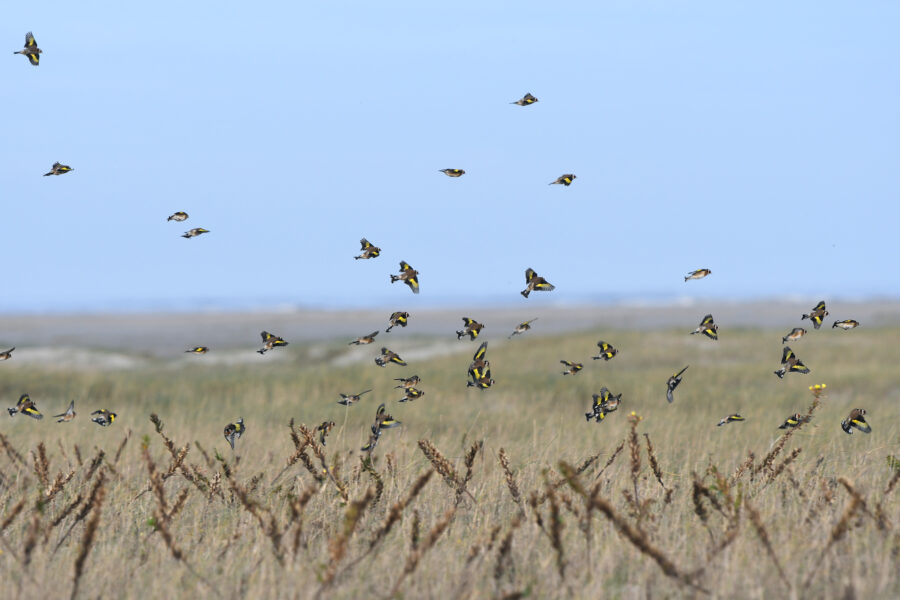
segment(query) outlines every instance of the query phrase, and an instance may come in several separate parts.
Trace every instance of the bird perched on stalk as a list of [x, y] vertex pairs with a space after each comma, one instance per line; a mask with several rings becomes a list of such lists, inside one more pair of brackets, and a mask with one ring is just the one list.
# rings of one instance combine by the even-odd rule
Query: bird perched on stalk
[[689, 365], [678, 372], [669, 377], [667, 381], [667, 386], [666, 397], [668, 402], [671, 403], [675, 400], [673, 395], [674, 391], [681, 382], [682, 380], [682, 374], [688, 369]]

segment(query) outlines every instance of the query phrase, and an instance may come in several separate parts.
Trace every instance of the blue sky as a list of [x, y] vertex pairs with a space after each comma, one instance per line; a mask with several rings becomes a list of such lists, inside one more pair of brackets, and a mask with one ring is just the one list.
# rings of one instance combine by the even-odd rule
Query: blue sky
[[[9, 51], [3, 63], [2, 238], [6, 248], [0, 312], [305, 305], [347, 307], [544, 303], [640, 297], [750, 298], [791, 295], [811, 298], [900, 296], [896, 244], [900, 104], [898, 3], [672, 3], [668, 2], [484, 3], [270, 3], [264, 11], [246, 2], [162, 2], [146, 5], [85, 2], [65, 11], [22, 2], [3, 8], [0, 31]], [[525, 267], [532, 267], [558, 287], [554, 293], [521, 298]], [[421, 296], [388, 281], [402, 259], [421, 271]], [[31, 29], [43, 51], [39, 68], [14, 55]], [[384, 250], [377, 260], [353, 261], [363, 235]], [[709, 279], [684, 284], [682, 274], [701, 266], [713, 269]], [[62, 177], [41, 177], [56, 159], [76, 169]], [[579, 177], [569, 189], [546, 184], [567, 171]], [[528, 91], [541, 100], [528, 108], [508, 104]], [[212, 233], [186, 241], [179, 234], [199, 225]], [[468, 171], [458, 180], [437, 173], [448, 166]], [[165, 222], [176, 209], [191, 213], [186, 223]]]

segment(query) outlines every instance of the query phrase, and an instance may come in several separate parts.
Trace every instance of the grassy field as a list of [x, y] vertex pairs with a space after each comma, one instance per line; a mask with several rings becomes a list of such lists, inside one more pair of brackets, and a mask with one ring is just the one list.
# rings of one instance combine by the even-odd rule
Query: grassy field
[[[466, 388], [466, 370], [478, 343], [460, 340], [463, 351], [379, 370], [372, 361], [380, 345], [347, 348], [345, 339], [312, 354], [297, 344], [281, 350], [282, 360], [212, 367], [202, 362], [91, 372], [0, 363], [0, 395], [10, 406], [27, 391], [46, 418], [5, 417], [0, 432], [0, 569], [7, 597], [222, 597], [585, 598], [714, 597], [887, 598], [900, 596], [900, 504], [897, 500], [898, 472], [887, 457], [899, 455], [900, 329], [823, 330], [791, 344], [812, 373], [775, 378], [785, 331], [725, 330], [717, 343], [679, 331], [594, 331], [547, 337], [487, 338], [495, 386], [486, 392]], [[583, 418], [601, 385], [623, 394], [621, 407], [600, 424]], [[370, 460], [361, 452], [378, 403], [404, 425], [384, 432]], [[420, 374], [425, 397], [402, 405], [392, 378]], [[867, 409], [873, 433], [843, 434], [839, 422], [855, 407]], [[223, 427], [242, 416], [248, 429], [232, 451], [222, 436]], [[686, 364], [690, 365], [671, 405], [665, 401], [665, 379]], [[589, 359], [601, 338], [620, 348], [620, 354], [608, 363]], [[787, 432], [777, 429], [788, 414], [812, 412], [812, 422]], [[101, 407], [119, 413], [108, 429], [91, 424], [89, 413]], [[336, 422], [324, 448], [307, 432], [325, 420]], [[337, 404], [338, 392], [354, 393], [374, 388], [350, 409]], [[60, 425], [49, 416], [62, 411], [75, 398], [78, 417]], [[562, 376], [561, 358], [585, 362], [581, 374]], [[740, 412], [747, 421], [717, 428], [721, 416]], [[818, 404], [807, 387], [816, 383], [828, 384]], [[334, 367], [349, 352], [366, 359]]]

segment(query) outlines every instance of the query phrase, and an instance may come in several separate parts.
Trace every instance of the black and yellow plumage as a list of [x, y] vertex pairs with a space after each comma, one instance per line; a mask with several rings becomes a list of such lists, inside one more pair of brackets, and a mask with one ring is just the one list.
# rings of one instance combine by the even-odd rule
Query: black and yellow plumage
[[465, 170], [461, 169], [450, 168], [446, 169], [442, 169], [438, 171], [443, 173], [449, 177], [455, 178], [460, 177], [465, 174]]
[[532, 269], [528, 268], [525, 273], [526, 285], [526, 289], [520, 292], [526, 299], [532, 291], [551, 291], [555, 289], [555, 286], [549, 283], [545, 278], [540, 276]]
[[700, 333], [713, 340], [718, 340], [718, 327], [715, 323], [712, 315], [707, 313], [703, 318], [700, 324], [691, 334], [696, 334]]
[[576, 374], [583, 369], [583, 365], [584, 364], [566, 360], [559, 360], [560, 363], [566, 366], [566, 369], [561, 373], [564, 375], [572, 375]]
[[244, 423], [243, 418], [239, 418], [236, 422], [228, 424], [224, 429], [224, 437], [229, 443], [232, 449], [234, 449], [234, 442], [244, 434], [246, 428]]
[[92, 422], [104, 427], [111, 425], [117, 417], [117, 414], [106, 409], [99, 409], [91, 413], [92, 417]]
[[392, 363], [402, 366], [406, 366], [407, 364], [399, 355], [391, 351], [385, 347], [381, 347], [381, 355], [375, 358], [375, 362], [378, 366], [383, 367], [387, 366], [387, 364]]
[[729, 423], [736, 422], [740, 422], [745, 420], [745, 418], [739, 414], [735, 413], [727, 416], [723, 418], [718, 422], [717, 426], [721, 426]]
[[398, 281], [404, 282], [412, 290], [414, 294], [419, 294], [419, 289], [418, 272], [414, 269], [405, 261], [400, 261], [400, 275], [391, 275], [391, 283]]
[[807, 423], [811, 420], [811, 416], [805, 415], [801, 415], [800, 413], [796, 413], [786, 418], [782, 425], [779, 426], [779, 429], [784, 429], [797, 427], [802, 424]]
[[667, 387], [666, 396], [668, 403], [673, 403], [674, 399], [673, 393], [683, 379], [682, 374], [688, 369], [689, 365], [686, 366], [678, 372], [669, 377], [667, 381]]
[[495, 381], [492, 377], [489, 361], [484, 361], [483, 366], [478, 371], [478, 376], [472, 375], [472, 381], [467, 381], [467, 387], [474, 387], [480, 390], [488, 389], [494, 385]]
[[23, 50], [14, 52], [14, 54], [20, 54], [26, 56], [31, 64], [34, 66], [39, 66], [40, 55], [42, 51], [38, 46], [32, 33], [33, 32], [27, 32], [25, 40], [25, 44]]
[[608, 414], [618, 409], [622, 394], [613, 395], [608, 388], [604, 386], [599, 393], [592, 394], [592, 400], [593, 400], [591, 412], [585, 413], [586, 420], [589, 421], [593, 418], [599, 423], [605, 419]]
[[361, 248], [361, 254], [354, 257], [356, 260], [363, 259], [369, 259], [378, 257], [381, 253], [381, 249], [375, 246], [369, 242], [365, 237], [360, 240]]
[[468, 317], [462, 317], [464, 324], [464, 330], [456, 330], [458, 340], [465, 336], [469, 336], [471, 341], [474, 341], [484, 327], [484, 325]]
[[394, 389], [406, 388], [410, 388], [414, 387], [419, 384], [421, 380], [417, 374], [407, 378], [396, 378], [393, 380], [401, 382], [400, 385], [396, 385]]
[[9, 408], [8, 409], [10, 416], [15, 416], [15, 414], [23, 414], [35, 419], [39, 420], [43, 418], [43, 416], [38, 409], [27, 393], [21, 395], [15, 407]]
[[841, 422], [841, 427], [848, 435], [853, 433], [852, 429], [855, 428], [864, 433], [871, 433], [872, 429], [865, 419], [866, 411], [865, 409], [853, 408], [847, 418]]
[[846, 331], [855, 328], [859, 326], [859, 322], [855, 320], [851, 319], [848, 319], [840, 321], [834, 321], [832, 328], [839, 328]]
[[196, 346], [184, 352], [186, 353], [192, 353], [197, 355], [201, 355], [205, 354], [209, 351], [209, 347], [203, 346]]
[[780, 378], [783, 378], [786, 373], [795, 373], [806, 374], [810, 372], [810, 369], [803, 364], [789, 346], [784, 346], [781, 362], [781, 368], [773, 372]]
[[473, 356], [472, 361], [468, 369], [467, 374], [476, 382], [482, 379], [489, 364], [486, 359], [486, 353], [488, 346], [488, 342], [484, 341], [478, 348]]
[[599, 350], [598, 355], [591, 358], [594, 360], [598, 360], [602, 359], [607, 362], [618, 354], [618, 350], [610, 344], [600, 339], [597, 343]]
[[530, 320], [519, 323], [514, 330], [508, 337], [509, 340], [516, 335], [519, 335], [531, 329], [531, 323], [539, 319], [535, 318]]
[[522, 98], [514, 102], [509, 103], [521, 106], [527, 106], [538, 102], [538, 99], [530, 93], [526, 93]]
[[188, 219], [189, 217], [188, 213], [181, 211], [177, 211], [168, 217], [166, 221], [171, 221], [182, 222]]
[[335, 421], [325, 421], [320, 424], [316, 429], [319, 433], [319, 441], [322, 446], [326, 446], [326, 437], [330, 432], [335, 425]]
[[408, 325], [409, 312], [397, 311], [390, 314], [389, 321], [390, 325], [385, 331], [386, 333], [391, 331], [395, 326], [399, 326], [404, 328]]
[[571, 185], [573, 181], [577, 178], [575, 174], [563, 174], [554, 181], [549, 184], [550, 185], [559, 184], [563, 185], [567, 187]]
[[809, 319], [813, 322], [814, 328], [818, 330], [821, 326], [825, 317], [829, 314], [827, 310], [825, 301], [819, 301], [809, 314], [803, 314], [801, 319]]
[[184, 233], [181, 237], [186, 238], [191, 238], [196, 237], [209, 232], [210, 231], [203, 228], [194, 228]]
[[64, 165], [59, 162], [55, 162], [52, 166], [50, 171], [44, 174], [44, 176], [58, 175], [62, 175], [70, 172], [74, 170], [73, 168], [67, 165]]
[[404, 397], [399, 400], [399, 402], [406, 402], [413, 401], [420, 398], [425, 395], [425, 392], [418, 389], [414, 387], [408, 387], [410, 388], [405, 388]]
[[375, 447], [381, 435], [381, 430], [392, 428], [401, 425], [402, 423], [394, 419], [391, 415], [386, 413], [384, 402], [377, 408], [374, 422], [370, 429], [371, 433], [367, 444], [360, 449], [364, 452], [371, 452]]
[[260, 335], [264, 345], [262, 349], [257, 350], [257, 353], [264, 354], [266, 352], [275, 348], [283, 347], [289, 345], [283, 338], [266, 331], [262, 331]]

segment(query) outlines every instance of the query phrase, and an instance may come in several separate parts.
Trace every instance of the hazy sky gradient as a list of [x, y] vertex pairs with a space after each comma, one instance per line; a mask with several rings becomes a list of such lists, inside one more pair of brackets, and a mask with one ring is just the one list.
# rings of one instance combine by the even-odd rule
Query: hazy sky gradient
[[[249, 2], [162, 2], [147, 4], [86, 2], [65, 10], [18, 2], [2, 9], [4, 136], [0, 174], [5, 201], [0, 230], [6, 251], [0, 312], [22, 311], [233, 306], [398, 306], [581, 301], [587, 299], [684, 296], [730, 298], [799, 295], [810, 299], [900, 295], [896, 248], [900, 85], [898, 73], [900, 5], [892, 2], [702, 3], [645, 2], [511, 3], [271, 3], [266, 11]], [[388, 281], [402, 258], [421, 271], [421, 296]], [[532, 267], [558, 287], [553, 293], [522, 299], [525, 267]], [[30, 29], [44, 51], [39, 68], [16, 55]], [[363, 235], [384, 250], [377, 260], [353, 261]], [[682, 274], [702, 266], [713, 269], [709, 279], [684, 284]], [[60, 177], [41, 177], [57, 159], [76, 171]], [[567, 171], [579, 177], [570, 188], [546, 184]], [[541, 100], [528, 108], [508, 104], [528, 91]], [[199, 225], [212, 233], [189, 241], [179, 235]], [[458, 180], [437, 173], [448, 166], [468, 171]], [[192, 215], [186, 223], [165, 222], [178, 209]]]

